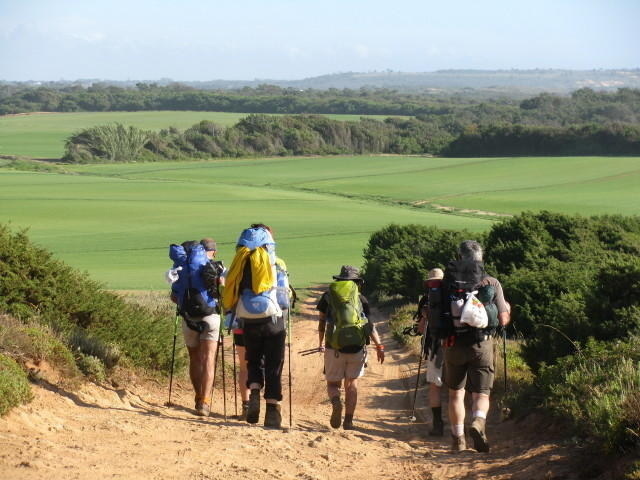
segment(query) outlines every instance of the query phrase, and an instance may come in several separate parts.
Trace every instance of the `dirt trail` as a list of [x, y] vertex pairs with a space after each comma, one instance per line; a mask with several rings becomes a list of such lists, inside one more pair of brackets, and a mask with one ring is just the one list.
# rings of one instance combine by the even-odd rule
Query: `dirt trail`
[[[409, 422], [412, 388], [415, 384], [416, 361], [388, 335], [385, 321], [377, 311], [375, 317], [387, 349], [387, 359], [382, 366], [371, 360], [360, 388], [355, 431], [332, 430], [328, 425], [330, 407], [326, 397], [321, 355], [302, 356], [298, 352], [318, 345], [313, 296], [303, 305], [293, 333], [294, 428], [289, 431], [268, 430], [232, 419], [233, 399], [228, 397], [228, 420], [223, 420], [221, 395], [214, 403], [213, 416], [206, 419], [192, 415], [192, 393], [187, 387], [179, 384], [174, 391], [177, 407], [165, 408], [166, 387], [155, 385], [130, 386], [126, 389], [112, 389], [87, 385], [74, 395], [43, 384], [34, 387], [35, 399], [31, 404], [17, 408], [0, 422], [0, 479], [92, 479], [115, 478], [138, 479], [285, 479], [289, 480], [390, 479], [537, 479], [572, 478], [568, 464], [569, 452], [554, 443], [542, 443], [537, 436], [527, 435], [514, 422], [489, 423], [492, 453], [480, 454], [472, 450], [458, 454], [448, 453], [449, 437], [434, 439], [426, 436], [427, 426], [420, 419], [429, 418], [428, 408], [420, 408], [418, 423]], [[286, 390], [283, 405], [284, 426], [288, 426], [289, 413]], [[418, 405], [424, 405], [425, 397], [422, 391]], [[286, 362], [284, 384], [288, 384]]]

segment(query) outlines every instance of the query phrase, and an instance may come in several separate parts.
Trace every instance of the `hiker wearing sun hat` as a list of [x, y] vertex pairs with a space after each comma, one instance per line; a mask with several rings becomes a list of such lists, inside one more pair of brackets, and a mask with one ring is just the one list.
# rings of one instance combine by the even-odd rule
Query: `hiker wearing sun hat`
[[[353, 417], [357, 401], [357, 389], [358, 379], [363, 376], [367, 358], [367, 343], [374, 342], [378, 361], [382, 363], [384, 359], [384, 347], [374, 326], [370, 319], [370, 311], [368, 301], [359, 291], [363, 282], [356, 267], [343, 265], [339, 274], [332, 277], [335, 281], [330, 284], [328, 291], [323, 294], [316, 307], [319, 312], [319, 351], [324, 352], [324, 366], [328, 394], [332, 407], [330, 425], [334, 428], [339, 428], [341, 424], [345, 430], [353, 429]], [[343, 405], [340, 395], [343, 379], [345, 394], [345, 410], [344, 423], [342, 419], [342, 411]]]
[[444, 274], [443, 270], [439, 268], [434, 268], [429, 271], [425, 285], [425, 293], [419, 301], [418, 310], [418, 332], [423, 334], [422, 343], [422, 353], [427, 362], [426, 380], [429, 385], [429, 404], [432, 414], [432, 427], [428, 434], [435, 436], [444, 436], [444, 426], [442, 416], [442, 409], [441, 392], [443, 383], [442, 378], [444, 355], [440, 339], [437, 335], [433, 323], [438, 318], [432, 318], [439, 314], [435, 311], [439, 302], [432, 299], [439, 297], [441, 284]]

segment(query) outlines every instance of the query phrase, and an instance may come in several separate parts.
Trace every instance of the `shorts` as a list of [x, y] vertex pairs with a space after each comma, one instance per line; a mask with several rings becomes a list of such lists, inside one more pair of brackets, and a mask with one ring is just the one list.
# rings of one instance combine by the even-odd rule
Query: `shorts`
[[426, 375], [426, 381], [431, 384], [440, 387], [443, 385], [443, 381], [442, 377], [444, 360], [444, 348], [439, 345], [436, 354], [432, 359], [430, 354], [427, 360]]
[[479, 343], [477, 342], [470, 343], [457, 340], [454, 346], [445, 348], [445, 382], [450, 389], [457, 390], [465, 388], [470, 392], [488, 395], [492, 388], [495, 374], [494, 368], [493, 342], [490, 338]]
[[338, 382], [344, 379], [356, 379], [364, 376], [367, 354], [366, 347], [363, 347], [361, 351], [354, 353], [342, 353], [336, 350], [327, 347], [324, 354], [325, 377], [327, 382]]
[[198, 346], [200, 341], [218, 341], [220, 334], [220, 315], [216, 314], [212, 314], [201, 319], [193, 319], [197, 321], [202, 321], [207, 323], [207, 328], [202, 332], [195, 331], [187, 326], [185, 321], [182, 322], [182, 328], [185, 344], [188, 347], [194, 348]]

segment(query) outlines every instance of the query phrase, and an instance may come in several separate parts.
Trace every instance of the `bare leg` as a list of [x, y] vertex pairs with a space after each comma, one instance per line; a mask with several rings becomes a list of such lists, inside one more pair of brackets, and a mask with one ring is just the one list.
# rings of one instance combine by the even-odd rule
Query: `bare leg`
[[200, 382], [203, 401], [208, 403], [211, 395], [213, 380], [215, 373], [215, 358], [218, 342], [210, 340], [202, 340], [200, 343], [200, 360], [202, 367], [202, 372]]
[[250, 393], [250, 391], [247, 387], [248, 370], [245, 355], [245, 347], [236, 345], [236, 349], [238, 357], [239, 372], [238, 377], [238, 387], [240, 391], [241, 399], [244, 402], [248, 402]]
[[356, 407], [357, 401], [357, 392], [358, 378], [354, 379], [345, 379], [345, 415], [353, 415]]
[[441, 389], [443, 388], [433, 383], [429, 383], [429, 404], [431, 408], [441, 407]]
[[[464, 389], [457, 390], [449, 389], [449, 404], [448, 408], [449, 412], [449, 418], [452, 429], [457, 426], [464, 425], [465, 413], [464, 399], [465, 393]], [[454, 432], [454, 436], [460, 436], [461, 432]]]
[[200, 360], [200, 346], [194, 347], [187, 347], [189, 358], [189, 372], [190, 378], [195, 394], [196, 398], [196, 402], [201, 401], [203, 397], [201, 388], [202, 366]]
[[334, 398], [335, 397], [340, 397], [340, 390], [342, 382], [341, 381], [335, 382], [333, 382], [327, 381], [327, 392], [330, 399]]

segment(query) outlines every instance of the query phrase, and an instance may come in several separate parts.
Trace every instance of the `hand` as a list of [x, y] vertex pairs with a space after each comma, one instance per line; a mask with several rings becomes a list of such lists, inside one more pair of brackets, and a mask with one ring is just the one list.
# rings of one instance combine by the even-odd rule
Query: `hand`
[[376, 346], [376, 352], [379, 363], [384, 363], [385, 355], [384, 349], [381, 349]]
[[325, 351], [325, 347], [324, 345], [320, 345], [318, 348], [318, 352], [320, 353], [324, 353]]

